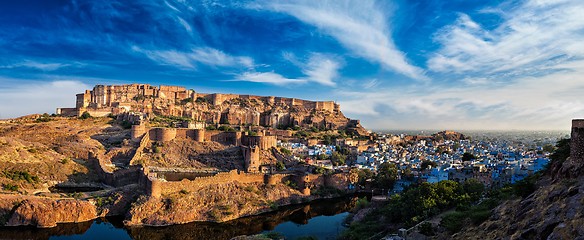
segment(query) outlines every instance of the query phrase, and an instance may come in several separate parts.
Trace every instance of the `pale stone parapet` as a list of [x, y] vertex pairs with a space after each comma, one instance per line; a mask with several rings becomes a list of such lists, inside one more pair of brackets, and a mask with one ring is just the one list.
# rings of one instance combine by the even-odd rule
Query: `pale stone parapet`
[[572, 128], [584, 128], [584, 119], [573, 119], [572, 122]]

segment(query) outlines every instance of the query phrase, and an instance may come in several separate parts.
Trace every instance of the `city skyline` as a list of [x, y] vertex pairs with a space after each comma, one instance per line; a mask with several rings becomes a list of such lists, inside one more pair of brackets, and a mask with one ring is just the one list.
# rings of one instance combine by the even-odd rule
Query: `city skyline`
[[54, 112], [55, 107], [74, 106], [74, 95], [99, 84], [147, 83], [153, 85], [177, 85], [208, 93], [212, 92], [283, 96], [312, 100], [330, 100], [338, 102], [346, 116], [357, 119], [368, 129], [541, 130], [568, 130], [572, 118], [584, 118], [584, 78], [584, 23], [579, 19], [584, 12], [584, 3], [576, 0], [529, 1], [493, 1], [477, 3], [432, 1], [170, 1], [38, 1], [34, 3], [7, 2], [0, 10], [0, 80], [0, 119], [33, 113]]

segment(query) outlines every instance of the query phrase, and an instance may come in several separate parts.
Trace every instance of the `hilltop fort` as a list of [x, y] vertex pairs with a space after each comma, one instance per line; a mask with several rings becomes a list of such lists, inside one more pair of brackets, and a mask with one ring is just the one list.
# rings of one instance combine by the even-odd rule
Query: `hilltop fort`
[[364, 136], [367, 132], [361, 127], [358, 120], [352, 120], [344, 116], [338, 104], [332, 101], [310, 101], [293, 98], [215, 93], [210, 94], [197, 92], [183, 87], [162, 85], [158, 87], [147, 84], [129, 84], [127, 85], [97, 85], [92, 89], [76, 95], [76, 108], [57, 108], [57, 114], [68, 116], [80, 116], [86, 112], [96, 117], [129, 112], [137, 112], [152, 115], [186, 117], [195, 122], [210, 124], [226, 124], [248, 126], [258, 126], [284, 129], [294, 127], [315, 127], [321, 129], [340, 129], [354, 131]]

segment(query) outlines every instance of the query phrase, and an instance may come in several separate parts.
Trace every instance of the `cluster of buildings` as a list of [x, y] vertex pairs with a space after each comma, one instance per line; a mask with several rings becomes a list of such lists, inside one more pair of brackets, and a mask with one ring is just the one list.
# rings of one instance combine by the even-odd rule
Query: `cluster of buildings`
[[463, 182], [469, 179], [475, 179], [481, 182], [487, 187], [499, 187], [509, 183], [514, 183], [536, 172], [543, 170], [549, 161], [549, 153], [543, 150], [544, 145], [555, 144], [558, 138], [547, 138], [543, 141], [528, 139], [490, 138], [475, 140], [471, 140], [463, 138], [447, 139], [435, 136], [411, 136], [403, 135], [381, 135], [376, 141], [368, 141], [356, 142], [357, 146], [340, 143], [336, 143], [337, 146], [347, 147], [353, 150], [352, 161], [348, 161], [348, 165], [340, 166], [333, 166], [330, 161], [318, 160], [317, 156], [321, 154], [329, 155], [337, 150], [334, 145], [325, 145], [317, 144], [310, 146], [299, 143], [279, 143], [281, 147], [289, 149], [295, 156], [305, 156], [308, 164], [334, 169], [353, 168], [366, 169], [375, 172], [380, 165], [387, 162], [395, 164], [398, 169], [399, 176], [394, 190], [397, 191], [414, 182], [428, 182], [433, 183], [445, 180]]
[[[519, 141], [510, 141], [505, 139], [495, 140], [467, 140], [463, 139], [451, 140], [436, 140], [432, 137], [402, 141], [398, 144], [388, 144], [386, 140], [390, 138], [395, 142], [395, 136], [385, 136], [375, 143], [375, 147], [371, 147], [358, 155], [354, 165], [359, 168], [363, 168], [375, 171], [380, 164], [387, 162], [395, 164], [399, 171], [399, 181], [396, 190], [414, 181], [420, 181], [433, 183], [445, 180], [451, 180], [463, 182], [469, 179], [476, 179], [488, 187], [499, 187], [509, 183], [514, 183], [536, 172], [543, 170], [549, 161], [548, 153], [544, 152], [541, 146], [529, 146]], [[400, 138], [405, 139], [402, 135]]]

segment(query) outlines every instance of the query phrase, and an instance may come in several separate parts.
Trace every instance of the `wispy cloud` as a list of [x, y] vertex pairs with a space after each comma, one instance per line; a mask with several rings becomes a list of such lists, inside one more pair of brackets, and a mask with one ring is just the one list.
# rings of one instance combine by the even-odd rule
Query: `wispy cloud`
[[164, 65], [176, 66], [180, 68], [195, 69], [197, 64], [202, 64], [215, 67], [251, 67], [255, 64], [252, 58], [244, 56], [232, 56], [227, 54], [222, 51], [212, 48], [206, 47], [192, 48], [191, 51], [186, 52], [174, 50], [146, 50], [136, 46], [132, 46], [133, 51], [144, 54], [152, 60]]
[[288, 52], [284, 52], [282, 55], [285, 60], [288, 61], [299, 68], [304, 75], [297, 78], [287, 78], [273, 71], [271, 72], [263, 72], [249, 71], [237, 76], [236, 80], [271, 84], [283, 86], [291, 86], [288, 84], [303, 84], [311, 82], [317, 83], [324, 86], [332, 87], [336, 86], [335, 80], [338, 76], [338, 71], [341, 65], [333, 56], [329, 56], [321, 53], [311, 53], [307, 59], [298, 59], [295, 54]]
[[584, 11], [584, 2], [579, 0], [545, 1], [530, 0], [518, 5], [503, 4], [498, 8], [485, 9], [482, 13], [499, 14], [504, 21], [495, 30], [487, 30], [469, 16], [461, 13], [457, 21], [453, 24], [445, 27], [437, 32], [435, 39], [441, 46], [438, 52], [432, 55], [428, 61], [429, 69], [436, 72], [460, 74], [472, 74], [478, 77], [504, 73], [505, 76], [538, 75], [545, 74], [550, 71], [561, 70], [557, 67], [565, 62], [584, 58], [584, 29], [584, 22], [582, 18]]
[[398, 49], [391, 38], [391, 31], [386, 13], [389, 9], [385, 9], [373, 1], [315, 1], [307, 0], [290, 2], [286, 1], [270, 1], [253, 4], [250, 5], [250, 8], [262, 9], [289, 14], [308, 24], [315, 26], [323, 32], [333, 37], [356, 55], [380, 64], [387, 68], [414, 79], [423, 80], [427, 79], [422, 70], [408, 62], [405, 54]]
[[327, 86], [335, 86], [337, 85], [336, 81], [339, 76], [338, 70], [340, 69], [342, 65], [338, 59], [334, 56], [326, 54], [320, 53], [310, 53], [308, 58], [304, 59], [299, 59], [295, 54], [288, 52], [284, 52], [282, 55], [285, 60], [291, 63], [299, 68], [305, 76], [301, 78], [307, 82], [315, 82], [322, 85]]
[[302, 84], [307, 82], [303, 79], [294, 79], [286, 78], [279, 74], [272, 72], [246, 72], [236, 77], [236, 80], [242, 81], [246, 81], [260, 83], [265, 83], [284, 86], [292, 84]]
[[[584, 87], [584, 82], [580, 81], [584, 68], [570, 72], [558, 72], [536, 78], [532, 77], [517, 78], [512, 83], [494, 88], [481, 83], [476, 83], [475, 87], [463, 86], [455, 86], [443, 87], [439, 86], [429, 87], [412, 86], [389, 89], [379, 89], [372, 91], [365, 91], [345, 90], [338, 93], [342, 109], [345, 113], [371, 119], [366, 125], [375, 128], [441, 129], [445, 128], [474, 129], [569, 129], [570, 119], [584, 116], [584, 100], [580, 97]], [[484, 81], [476, 78], [477, 82]]]
[[24, 61], [17, 63], [1, 66], [0, 67], [1, 68], [9, 69], [16, 68], [22, 68], [20, 67], [36, 69], [43, 71], [53, 71], [57, 70], [61, 68], [68, 67], [74, 65], [81, 65], [77, 63], [74, 64], [68, 63], [43, 62], [30, 60], [24, 60]]
[[336, 61], [321, 54], [313, 54], [310, 58], [308, 62], [303, 68], [303, 73], [307, 75], [307, 80], [316, 82], [323, 85], [330, 86], [334, 86], [337, 84], [333, 81], [338, 77], [338, 69], [340, 68], [340, 64]]

